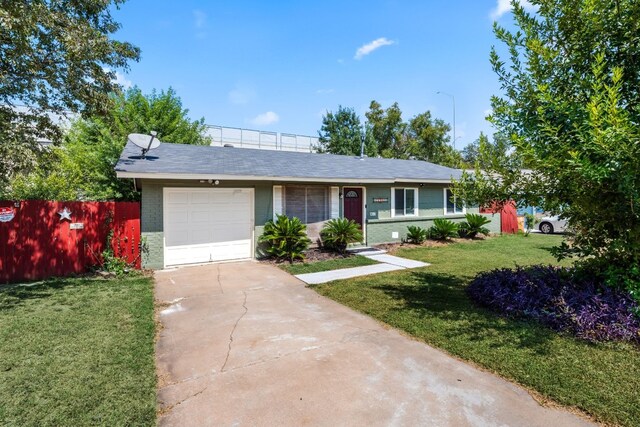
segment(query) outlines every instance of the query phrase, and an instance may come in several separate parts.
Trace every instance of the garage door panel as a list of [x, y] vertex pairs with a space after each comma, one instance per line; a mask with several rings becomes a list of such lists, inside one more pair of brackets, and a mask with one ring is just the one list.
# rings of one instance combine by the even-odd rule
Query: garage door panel
[[230, 244], [234, 241], [247, 240], [251, 240], [251, 234], [249, 230], [245, 229], [239, 229], [235, 227], [221, 227], [214, 229], [212, 242], [214, 243], [229, 242]]
[[171, 191], [166, 193], [167, 201], [166, 199], [167, 204], [171, 205], [172, 204], [177, 204], [182, 205], [188, 203], [189, 199], [189, 193]]
[[165, 214], [170, 218], [173, 224], [189, 224], [189, 212], [184, 209], [184, 205], [179, 207], [170, 207], [165, 210]]
[[188, 234], [189, 237], [186, 244], [197, 245], [207, 245], [211, 243], [214, 239], [214, 233], [210, 230], [190, 230]]
[[229, 244], [221, 245], [212, 245], [211, 251], [212, 261], [223, 260], [228, 257], [231, 257], [231, 259], [242, 259], [251, 257], [251, 252], [250, 248], [251, 240], [238, 240], [240, 241], [229, 242]]
[[165, 189], [165, 265], [173, 265], [250, 258], [253, 252], [253, 191], [249, 189]]
[[190, 194], [190, 203], [192, 204], [196, 204], [207, 205], [210, 203], [210, 199], [211, 195], [210, 195], [209, 191], [197, 191]]
[[205, 224], [211, 222], [211, 213], [210, 209], [204, 209], [200, 208], [196, 210], [192, 210], [190, 214], [190, 222], [193, 223], [200, 223]]

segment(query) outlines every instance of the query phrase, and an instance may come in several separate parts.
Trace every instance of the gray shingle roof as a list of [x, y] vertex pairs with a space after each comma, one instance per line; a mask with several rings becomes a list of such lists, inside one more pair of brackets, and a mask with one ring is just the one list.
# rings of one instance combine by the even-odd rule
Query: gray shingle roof
[[164, 143], [149, 153], [146, 159], [140, 159], [140, 149], [129, 142], [125, 147], [116, 166], [118, 177], [131, 177], [164, 178], [168, 176], [189, 179], [221, 176], [227, 179], [234, 177], [239, 179], [262, 178], [271, 178], [275, 180], [336, 180], [372, 182], [390, 182], [406, 180], [415, 181], [449, 181], [452, 177], [459, 178], [462, 171], [423, 161], [358, 157], [326, 154], [306, 153], [223, 147], [199, 146], [180, 144]]

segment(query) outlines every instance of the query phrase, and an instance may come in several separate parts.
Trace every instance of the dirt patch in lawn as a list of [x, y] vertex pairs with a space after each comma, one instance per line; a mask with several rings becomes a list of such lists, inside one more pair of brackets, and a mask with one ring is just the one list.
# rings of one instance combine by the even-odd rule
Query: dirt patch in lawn
[[416, 244], [404, 242], [400, 243], [390, 243], [375, 245], [372, 247], [386, 251], [390, 254], [395, 254], [400, 249], [407, 249], [427, 247], [442, 247], [450, 245], [454, 243], [471, 243], [491, 239], [491, 236], [483, 237], [477, 237], [473, 239], [461, 238], [453, 238], [447, 241], [431, 240], [430, 239], [421, 244]]
[[[293, 264], [302, 263], [311, 263], [319, 261], [324, 261], [338, 259], [343, 259], [350, 258], [357, 255], [351, 253], [341, 254], [336, 252], [325, 250], [318, 248], [309, 248], [305, 253], [305, 257], [304, 261], [299, 259], [294, 261]], [[271, 258], [264, 258], [259, 261], [276, 265], [284, 263], [288, 263], [288, 261], [284, 261]]]

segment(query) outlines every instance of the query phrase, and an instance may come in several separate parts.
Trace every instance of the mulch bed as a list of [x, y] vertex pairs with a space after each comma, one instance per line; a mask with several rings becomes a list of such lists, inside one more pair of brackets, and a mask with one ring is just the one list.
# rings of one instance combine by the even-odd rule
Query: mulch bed
[[[372, 247], [386, 251], [390, 254], [394, 254], [398, 249], [403, 248], [434, 247], [440, 247], [448, 245], [452, 243], [467, 243], [487, 239], [492, 237], [479, 237], [474, 239], [456, 238], [446, 241], [426, 240], [423, 244], [401, 243], [390, 243], [374, 245]], [[310, 248], [305, 253], [305, 261], [297, 260], [293, 263], [300, 263], [304, 262], [308, 263], [336, 259], [343, 259], [352, 257], [359, 254], [347, 253], [343, 255], [335, 252], [325, 250], [321, 248]], [[280, 264], [287, 261], [283, 261], [270, 258], [264, 258], [259, 261], [273, 264]]]
[[475, 239], [459, 238], [454, 238], [447, 241], [440, 241], [428, 239], [424, 243], [420, 244], [416, 244], [404, 242], [400, 243], [390, 243], [375, 245], [372, 247], [379, 249], [387, 251], [389, 254], [393, 254], [401, 248], [409, 248], [432, 247], [439, 247], [446, 246], [453, 243], [468, 243], [491, 238], [490, 236], [476, 237]]
[[[342, 259], [349, 258], [356, 255], [355, 254], [347, 253], [343, 255], [335, 252], [324, 250], [320, 248], [309, 248], [305, 253], [305, 261], [299, 260], [294, 261], [294, 263], [300, 263], [304, 262], [309, 263], [320, 261], [330, 260], [335, 259]], [[266, 258], [259, 261], [275, 264], [280, 264], [287, 261], [282, 261], [270, 258]]]

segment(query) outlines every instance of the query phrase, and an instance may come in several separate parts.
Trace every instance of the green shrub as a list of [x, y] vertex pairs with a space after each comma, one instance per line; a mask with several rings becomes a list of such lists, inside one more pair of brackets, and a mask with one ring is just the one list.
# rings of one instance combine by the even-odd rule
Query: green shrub
[[540, 220], [530, 213], [525, 213], [524, 216], [524, 222], [525, 234], [524, 232], [525, 237], [528, 236], [535, 226], [536, 224], [540, 222]]
[[324, 226], [320, 233], [321, 240], [324, 247], [330, 250], [334, 250], [343, 253], [345, 252], [348, 244], [351, 243], [361, 242], [363, 240], [363, 236], [357, 223], [352, 220], [344, 218], [337, 218], [328, 221]]
[[430, 228], [429, 233], [430, 237], [436, 240], [447, 240], [453, 237], [458, 237], [458, 231], [459, 225], [447, 219], [441, 218], [435, 218], [434, 221], [434, 225]]
[[259, 242], [265, 244], [265, 252], [269, 255], [278, 259], [285, 260], [292, 262], [296, 259], [304, 259], [304, 252], [309, 246], [311, 242], [306, 233], [306, 226], [296, 217], [289, 218], [285, 215], [277, 215], [276, 221], [270, 220], [265, 224], [263, 233], [259, 239]]
[[[131, 267], [124, 258], [117, 255], [114, 251], [112, 245], [114, 238], [114, 231], [111, 229], [108, 234], [105, 243], [105, 247], [101, 254], [102, 262], [100, 267], [103, 271], [115, 274], [115, 275], [120, 276], [128, 272]], [[107, 219], [107, 224], [111, 224], [111, 219]]]
[[479, 214], [469, 213], [465, 215], [466, 221], [459, 223], [459, 236], [467, 238], [475, 238], [479, 234], [488, 235], [490, 232], [490, 230], [484, 226], [492, 222], [486, 217]]
[[411, 243], [420, 244], [424, 242], [428, 238], [428, 234], [429, 234], [427, 229], [416, 226], [408, 226], [407, 228], [408, 232], [407, 233], [406, 240]]

